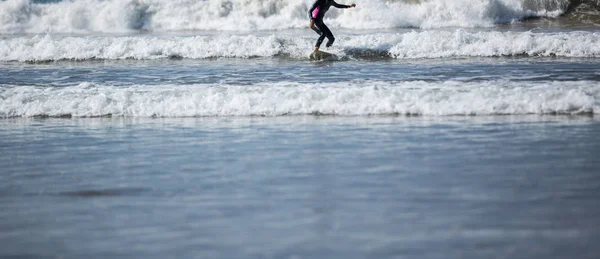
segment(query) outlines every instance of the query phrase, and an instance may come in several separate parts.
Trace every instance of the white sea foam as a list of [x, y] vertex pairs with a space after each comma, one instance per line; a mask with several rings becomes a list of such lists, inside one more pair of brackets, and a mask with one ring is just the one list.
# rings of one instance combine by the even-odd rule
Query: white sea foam
[[215, 84], [199, 85], [146, 85], [124, 86], [95, 85], [88, 83], [66, 87], [0, 86], [0, 117], [61, 116], [100, 116], [153, 117], [228, 116], [277, 116], [310, 114], [352, 116], [373, 115], [416, 114], [430, 116], [459, 115], [540, 114], [567, 114], [598, 113], [600, 106], [600, 83], [591, 81], [553, 82], [549, 81], [523, 82], [498, 81], [470, 82], [449, 81], [443, 82], [391, 82], [357, 81], [321, 84], [303, 84], [292, 82], [264, 83], [248, 86]]
[[[274, 30], [296, 28], [305, 28], [307, 23], [307, 10], [313, 0], [217, 0], [199, 1], [177, 0], [78, 0], [57, 2], [46, 4], [37, 4], [30, 0], [0, 0], [0, 33], [47, 33], [128, 32], [141, 30], [150, 31], [212, 30], [225, 31], [241, 31]], [[327, 22], [330, 26], [357, 29], [390, 28], [400, 27], [435, 28], [454, 26], [471, 27], [487, 27], [499, 23], [511, 22], [534, 16], [556, 16], [564, 12], [560, 9], [545, 10], [543, 5], [530, 6], [519, 0], [430, 0], [411, 5], [401, 1], [371, 0], [355, 0], [359, 8], [348, 10], [332, 10], [327, 17]]]
[[396, 58], [431, 58], [461, 56], [480, 56], [484, 57], [497, 56], [514, 56], [518, 55], [539, 56], [584, 57], [600, 57], [600, 34], [586, 32], [552, 33], [516, 32], [469, 32], [459, 30], [452, 32], [439, 32], [429, 31], [408, 33], [402, 35], [402, 40], [393, 46], [389, 51]]
[[[121, 37], [97, 36], [68, 37], [48, 35], [0, 39], [0, 61], [39, 61], [58, 60], [119, 59], [159, 59], [172, 57], [194, 59], [226, 57], [240, 58], [286, 56], [296, 59], [306, 59], [315, 41], [315, 37], [264, 36], [246, 35], [192, 36], [188, 37], [126, 36]], [[600, 33], [584, 32], [541, 33], [527, 32], [472, 32], [461, 30], [451, 31], [427, 31], [386, 34], [370, 34], [357, 36], [349, 35], [339, 35], [335, 47], [329, 51], [335, 53], [341, 58], [371, 58], [380, 56], [404, 59], [452, 57], [485, 57], [522, 55], [537, 56], [582, 57], [600, 57]]]
[[[233, 57], [244, 58], [260, 56], [267, 57], [276, 55], [282, 48], [280, 40], [274, 36], [268, 37], [246, 36], [189, 37], [60, 37], [47, 35], [41, 36], [15, 38], [0, 40], [0, 60], [9, 61], [23, 61], [62, 60], [66, 59], [75, 60], [100, 59], [155, 59], [173, 57], [197, 59], [216, 57]], [[307, 45], [305, 49], [310, 49]]]

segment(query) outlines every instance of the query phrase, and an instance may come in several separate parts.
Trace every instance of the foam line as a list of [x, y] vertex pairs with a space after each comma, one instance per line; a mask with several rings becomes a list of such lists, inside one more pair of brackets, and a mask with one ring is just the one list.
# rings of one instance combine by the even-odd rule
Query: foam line
[[94, 116], [157, 117], [234, 116], [262, 116], [317, 115], [359, 116], [370, 115], [416, 115], [435, 116], [458, 115], [511, 115], [534, 114], [596, 114], [600, 108], [600, 86], [598, 82], [588, 81], [556, 82], [551, 81], [525, 82], [496, 81], [474, 82], [447, 81], [443, 82], [374, 82], [367, 81], [318, 84], [303, 84], [291, 82], [275, 83], [264, 83], [248, 86], [212, 84], [200, 85], [145, 85], [123, 86], [97, 85], [85, 83], [76, 86], [60, 87], [0, 86], [0, 117], [63, 116], [89, 117]]
[[[216, 0], [200, 1], [178, 0], [88, 0], [62, 1], [43, 4], [28, 0], [0, 0], [0, 33], [117, 33], [139, 31], [149, 31], [160, 32], [198, 30], [239, 31], [277, 30], [306, 27], [309, 7], [313, 0]], [[353, 29], [375, 29], [405, 27], [420, 28], [467, 27], [489, 27], [499, 23], [516, 22], [525, 18], [543, 16], [555, 17], [563, 13], [568, 5], [524, 4], [523, 0], [429, 0], [411, 4], [404, 1], [374, 0], [356, 0], [358, 8], [344, 11], [332, 10], [327, 16], [327, 23], [332, 27], [341, 27]]]
[[[103, 36], [87, 36], [77, 37], [67, 36], [39, 35], [0, 39], [0, 61], [41, 61], [105, 59], [109, 60], [130, 59], [149, 59], [182, 58], [190, 59], [223, 58], [281, 57], [296, 59], [306, 59], [310, 53], [316, 37], [265, 36], [245, 35], [197, 36], [190, 37], [126, 36], [119, 37]], [[462, 30], [444, 30], [442, 31], [416, 31], [405, 33], [391, 33], [369, 34], [357, 36], [339, 35], [335, 47], [329, 51], [345, 59], [375, 58], [379, 56], [403, 59], [457, 57], [536, 56], [580, 57], [600, 57], [600, 32], [572, 32], [550, 33], [518, 32], [473, 32]]]

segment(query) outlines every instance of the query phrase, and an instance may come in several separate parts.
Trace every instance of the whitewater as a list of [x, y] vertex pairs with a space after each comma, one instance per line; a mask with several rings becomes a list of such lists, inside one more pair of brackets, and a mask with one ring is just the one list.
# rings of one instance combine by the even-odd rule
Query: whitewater
[[600, 55], [600, 32], [592, 21], [598, 5], [595, 1], [488, 0], [356, 1], [358, 8], [330, 10], [325, 20], [337, 37], [336, 45], [326, 50], [336, 55], [334, 62], [310, 62], [308, 58], [317, 36], [307, 28], [307, 11], [312, 0], [220, 0], [200, 1], [178, 0], [77, 0], [61, 1], [7, 0], [0, 2], [0, 62], [2, 68], [0, 82], [0, 117], [171, 117], [333, 115], [337, 116], [404, 115], [442, 116], [461, 115], [598, 114], [598, 66]]
[[503, 115], [554, 114], [572, 115], [589, 114], [600, 111], [600, 85], [594, 82], [562, 83], [558, 82], [530, 83], [492, 82], [469, 83], [448, 81], [441, 83], [417, 82], [388, 83], [380, 82], [358, 83], [300, 84], [296, 83], [256, 84], [251, 86], [221, 85], [135, 85], [124, 87], [103, 86], [84, 83], [76, 86], [43, 88], [28, 86], [15, 87], [4, 86], [0, 94], [3, 100], [0, 106], [0, 117], [28, 117], [33, 116], [56, 117], [100, 117], [104, 116], [129, 117], [177, 117], [318, 115], [362, 116], [367, 115]]
[[[294, 37], [286, 36], [225, 35], [211, 36], [109, 36], [91, 36], [81, 37], [65, 36], [38, 35], [31, 37], [13, 37], [0, 40], [0, 61], [34, 61], [107, 59], [111, 60], [126, 59], [153, 59], [176, 58], [196, 59], [217, 58], [221, 57], [228, 58], [284, 57], [296, 59], [307, 59], [307, 54], [314, 42], [314, 37], [298, 36]], [[347, 36], [330, 52], [347, 59], [378, 58], [412, 59], [423, 58], [468, 57], [525, 56], [600, 57], [600, 32], [563, 32], [555, 33], [517, 32], [476, 32], [461, 30], [455, 31], [414, 31], [403, 33], [380, 33], [367, 35]]]
[[[21, 33], [119, 33], [137, 31], [161, 32], [199, 30], [234, 31], [266, 31], [299, 28], [306, 27], [307, 10], [312, 0], [221, 0], [199, 1], [177, 0], [113, 0], [101, 1], [93, 0], [57, 1], [10, 0], [0, 2], [0, 33], [10, 34]], [[427, 29], [449, 27], [491, 27], [500, 23], [511, 23], [534, 17], [556, 17], [568, 11], [571, 6], [569, 1], [551, 0], [544, 1], [500, 0], [485, 0], [481, 1], [467, 0], [392, 1], [380, 0], [357, 0], [356, 4], [360, 7], [361, 12], [341, 12], [333, 9], [327, 18], [327, 23], [334, 27], [357, 29], [376, 29], [406, 27]]]

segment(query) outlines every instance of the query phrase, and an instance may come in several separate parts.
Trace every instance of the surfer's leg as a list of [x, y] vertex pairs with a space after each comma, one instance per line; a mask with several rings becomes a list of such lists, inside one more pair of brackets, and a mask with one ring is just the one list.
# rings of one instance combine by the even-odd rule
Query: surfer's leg
[[325, 37], [325, 33], [322, 33], [318, 39], [315, 46], [317, 48], [319, 48], [326, 36]]
[[321, 35], [323, 33], [315, 26], [311, 27], [311, 29], [315, 31], [318, 35]]
[[311, 18], [310, 24], [309, 22], [309, 27], [319, 35], [323, 34], [322, 33], [315, 24], [313, 20]]
[[327, 33], [326, 32], [324, 29], [324, 28], [328, 28], [323, 24], [323, 22], [318, 20], [316, 22], [315, 20], [315, 25], [321, 32], [320, 36], [317, 41], [315, 47], [318, 51], [318, 49], [322, 43], [325, 38]]
[[332, 33], [329, 29], [325, 24], [322, 24], [322, 26], [320, 28], [323, 33], [322, 37], [324, 34], [328, 39], [328, 43], [327, 41], [326, 47], [330, 47], [334, 43], [335, 39]]

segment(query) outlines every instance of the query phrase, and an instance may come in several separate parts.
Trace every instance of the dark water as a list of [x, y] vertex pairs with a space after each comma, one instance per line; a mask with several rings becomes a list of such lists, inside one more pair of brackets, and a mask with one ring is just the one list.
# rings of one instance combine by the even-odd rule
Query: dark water
[[241, 60], [232, 59], [218, 60], [182, 60], [70, 62], [64, 61], [45, 64], [34, 64], [8, 63], [0, 64], [0, 72], [8, 76], [0, 78], [0, 84], [8, 85], [39, 86], [71, 86], [86, 82], [102, 85], [124, 86], [137, 85], [163, 85], [224, 84], [247, 85], [262, 83], [296, 82], [303, 84], [313, 84], [343, 82], [355, 80], [363, 80], [389, 82], [415, 82], [422, 81], [436, 83], [452, 80], [463, 82], [509, 81], [527, 83], [543, 83], [561, 81], [567, 82], [580, 81], [600, 81], [599, 60], [587, 58], [539, 58], [519, 57], [487, 58], [468, 58], [399, 60], [365, 60], [317, 63], [280, 59], [263, 59]]

